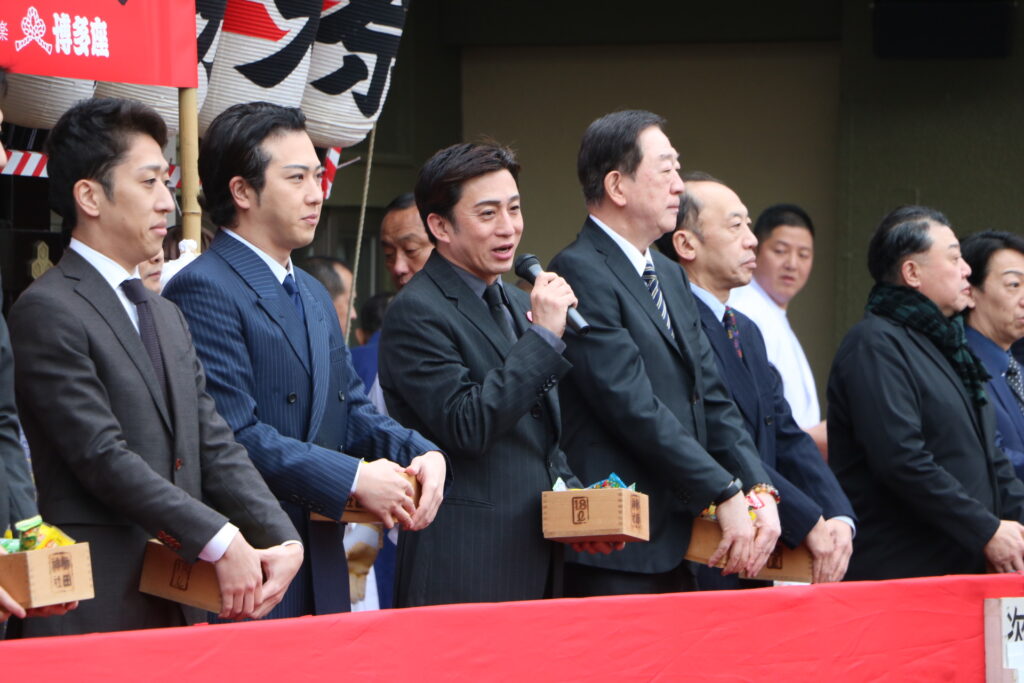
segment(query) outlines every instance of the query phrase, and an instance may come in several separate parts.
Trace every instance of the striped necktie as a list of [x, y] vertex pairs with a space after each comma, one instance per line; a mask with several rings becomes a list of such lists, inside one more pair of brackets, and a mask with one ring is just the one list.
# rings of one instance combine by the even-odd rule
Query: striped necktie
[[657, 275], [652, 262], [647, 261], [642, 277], [661, 316], [670, 335], [674, 339], [674, 333], [662, 292], [661, 291]]

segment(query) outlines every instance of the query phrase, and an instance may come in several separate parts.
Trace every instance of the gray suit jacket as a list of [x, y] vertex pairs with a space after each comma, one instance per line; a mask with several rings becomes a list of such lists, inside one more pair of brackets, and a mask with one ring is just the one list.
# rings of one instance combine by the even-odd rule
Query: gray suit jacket
[[554, 556], [561, 557], [563, 547], [544, 540], [541, 525], [541, 491], [550, 489], [556, 477], [572, 477], [558, 444], [560, 432], [557, 399], [552, 389], [571, 365], [538, 334], [527, 329], [528, 296], [513, 287], [506, 288], [519, 338], [514, 344], [499, 330], [482, 299], [474, 294], [449, 263], [436, 252], [390, 305], [381, 331], [379, 375], [390, 415], [440, 445], [451, 460], [452, 482], [436, 518], [426, 530], [400, 535], [395, 601], [398, 606], [543, 598]]
[[76, 540], [91, 542], [96, 597], [65, 617], [26, 620], [24, 635], [47, 635], [169, 626], [202, 618], [202, 613], [137, 592], [146, 539], [157, 536], [190, 562], [229, 519], [254, 547], [268, 547], [299, 536], [205, 392], [205, 379], [181, 313], [173, 304], [154, 295], [150, 300], [169, 382], [169, 396], [165, 399], [142, 341], [113, 290], [86, 260], [69, 249], [58, 264], [27, 289], [12, 308], [9, 322], [16, 363], [16, 389], [19, 410], [32, 451], [41, 512], [46, 520], [60, 526]]
[[587, 336], [566, 333], [566, 356], [574, 367], [561, 388], [564, 443], [573, 470], [586, 481], [604, 478], [612, 471], [650, 496], [650, 542], [627, 544], [625, 550], [606, 556], [579, 554], [573, 560], [587, 565], [647, 574], [667, 572], [680, 564], [688, 546], [693, 518], [738, 476], [746, 486], [770, 481], [739, 413], [719, 378], [711, 348], [701, 329], [699, 314], [681, 268], [658, 253], [651, 253], [676, 337], [670, 335], [646, 286], [619, 246], [588, 218], [577, 239], [550, 262], [550, 269], [564, 277], [579, 296], [579, 310], [593, 328]]

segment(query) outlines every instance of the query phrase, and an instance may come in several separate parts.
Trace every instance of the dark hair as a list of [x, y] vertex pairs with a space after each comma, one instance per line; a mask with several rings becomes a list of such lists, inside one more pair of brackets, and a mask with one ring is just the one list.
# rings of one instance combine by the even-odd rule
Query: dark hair
[[813, 238], [815, 231], [812, 220], [805, 210], [796, 204], [779, 203], [768, 207], [760, 214], [755, 223], [753, 231], [759, 243], [768, 238], [773, 230], [779, 226], [789, 226], [807, 229]]
[[604, 180], [608, 173], [617, 170], [632, 177], [642, 161], [642, 151], [639, 146], [639, 137], [643, 131], [653, 126], [664, 128], [665, 120], [656, 114], [641, 110], [628, 110], [608, 114], [592, 122], [584, 133], [578, 153], [577, 166], [578, 177], [582, 187], [586, 203], [590, 206], [604, 198]]
[[333, 266], [338, 265], [352, 273], [352, 269], [344, 259], [323, 255], [310, 257], [303, 263], [303, 268], [326, 288], [332, 299], [346, 292], [344, 282]]
[[[684, 191], [680, 198], [680, 203], [675, 230], [671, 232], [664, 234], [657, 239], [655, 243], [663, 254], [674, 260], [678, 260], [673, 243], [673, 235], [680, 230], [687, 229], [695, 233], [698, 239], [703, 240], [703, 233], [700, 227], [699, 216], [704, 204], [688, 191]], [[683, 183], [700, 182], [713, 182], [725, 186], [724, 182], [713, 176], [703, 171], [692, 171], [682, 174]]]
[[453, 223], [452, 210], [461, 198], [463, 184], [472, 179], [495, 171], [508, 170], [517, 181], [520, 167], [513, 150], [495, 143], [461, 143], [446, 148], [434, 154], [420, 170], [415, 187], [415, 202], [430, 241], [436, 245], [436, 238], [429, 229], [427, 218], [429, 214], [438, 214]]
[[407, 209], [416, 206], [414, 192], [406, 192], [394, 198], [384, 209], [382, 220], [389, 214], [393, 212]]
[[237, 224], [237, 210], [229, 188], [232, 177], [241, 176], [259, 195], [265, 184], [265, 172], [270, 159], [262, 145], [267, 138], [285, 131], [305, 131], [305, 116], [299, 109], [263, 102], [251, 102], [231, 106], [218, 115], [209, 126], [201, 142], [198, 165], [202, 188], [200, 203], [212, 222], [218, 226], [231, 227]]
[[387, 309], [394, 297], [393, 293], [384, 292], [375, 294], [367, 299], [360, 308], [359, 317], [359, 327], [369, 335], [371, 335], [381, 328], [384, 315]]
[[910, 205], [896, 208], [884, 217], [872, 236], [868, 250], [868, 269], [876, 283], [900, 284], [900, 268], [907, 257], [926, 251], [932, 246], [932, 240], [928, 232], [931, 225], [949, 226], [949, 222], [945, 215], [934, 209], [924, 206]]
[[111, 98], [94, 98], [79, 101], [61, 116], [46, 140], [45, 151], [48, 156], [49, 198], [50, 208], [62, 217], [64, 234], [69, 234], [77, 226], [77, 206], [73, 193], [74, 184], [83, 179], [95, 180], [101, 184], [107, 198], [113, 199], [112, 169], [123, 159], [135, 135], [148, 135], [162, 148], [167, 144], [167, 130], [165, 122], [153, 108], [135, 100]]
[[971, 284], [982, 290], [989, 271], [989, 263], [993, 254], [998, 250], [1009, 249], [1024, 254], [1024, 237], [1010, 232], [988, 230], [971, 235], [964, 239], [960, 244], [962, 256], [970, 267], [972, 272], [968, 279]]

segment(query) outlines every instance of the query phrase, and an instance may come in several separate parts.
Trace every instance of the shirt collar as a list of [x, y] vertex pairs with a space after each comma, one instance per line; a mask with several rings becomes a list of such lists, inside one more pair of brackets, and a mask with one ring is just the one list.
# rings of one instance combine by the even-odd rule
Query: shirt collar
[[116, 291], [125, 280], [139, 277], [139, 272], [137, 264], [130, 273], [114, 260], [77, 239], [72, 237], [69, 244], [69, 248], [77, 253], [96, 269], [107, 283]]
[[291, 259], [288, 260], [287, 267], [283, 266], [273, 258], [244, 238], [239, 235], [231, 229], [222, 227], [221, 230], [240, 242], [249, 248], [265, 262], [271, 270], [277, 281], [282, 284], [287, 275], [293, 274], [293, 271]]
[[[467, 286], [468, 286], [475, 296], [482, 298], [488, 285], [484, 281], [453, 263], [445, 259]], [[504, 299], [503, 284], [500, 276], [496, 281], [502, 291]]]
[[590, 219], [610, 237], [619, 247], [633, 266], [637, 273], [642, 276], [648, 262], [653, 263], [649, 248], [642, 253], [632, 244], [621, 235], [594, 216], [590, 215]]
[[723, 320], [724, 315], [726, 311], [726, 304], [722, 303], [719, 299], [706, 290], [700, 287], [691, 281], [690, 286], [692, 293], [708, 306], [719, 321]]

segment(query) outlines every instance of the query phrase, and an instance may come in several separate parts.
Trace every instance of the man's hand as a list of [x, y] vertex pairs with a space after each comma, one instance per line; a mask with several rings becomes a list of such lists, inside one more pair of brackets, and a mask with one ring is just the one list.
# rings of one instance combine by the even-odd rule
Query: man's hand
[[819, 517], [817, 522], [804, 539], [812, 555], [812, 583], [824, 583], [834, 580], [830, 577], [836, 574], [836, 563], [839, 559], [836, 554], [836, 546], [832, 531], [823, 518]]
[[836, 574], [829, 581], [841, 581], [846, 573], [853, 550], [853, 528], [847, 523], [839, 519], [834, 518], [826, 521], [827, 525], [832, 533], [837, 560], [836, 567]]
[[252, 617], [256, 620], [267, 615], [283, 598], [289, 585], [301, 566], [304, 554], [302, 545], [297, 543], [290, 543], [286, 545], [279, 545], [255, 551], [259, 558], [265, 581], [262, 587], [262, 601], [255, 609]]
[[738, 573], [748, 565], [753, 547], [755, 530], [749, 515], [746, 497], [740, 492], [716, 506], [715, 514], [722, 531], [722, 540], [708, 561], [708, 566], [716, 566], [725, 557], [726, 563], [722, 571], [723, 575]]
[[413, 500], [414, 492], [412, 486], [402, 475], [405, 469], [396, 463], [382, 458], [371, 462], [365, 462], [360, 465], [357, 487], [354, 495], [361, 505], [379, 518], [387, 529], [391, 529], [397, 522], [407, 529], [412, 527], [413, 514], [417, 511]]
[[995, 533], [984, 547], [984, 555], [998, 572], [1024, 571], [1024, 526], [1015, 521], [1001, 520]]
[[756, 510], [756, 520], [752, 523], [756, 530], [756, 534], [749, 562], [745, 570], [748, 577], [754, 578], [765, 566], [771, 554], [774, 550], [781, 533], [781, 525], [778, 514], [778, 509], [774, 499], [770, 494], [757, 493], [758, 497], [765, 506]]
[[421, 491], [419, 504], [407, 529], [413, 531], [422, 529], [429, 525], [435, 517], [443, 498], [444, 485], [446, 474], [446, 463], [443, 455], [437, 451], [429, 451], [412, 459], [410, 465], [405, 469], [406, 473], [415, 476], [420, 484]]
[[590, 554], [597, 554], [599, 553], [607, 555], [614, 551], [624, 549], [625, 545], [624, 541], [615, 542], [597, 541], [586, 541], [582, 542], [575, 542], [570, 545], [575, 552], [586, 552]]
[[543, 272], [536, 277], [530, 296], [533, 322], [546, 328], [559, 337], [563, 335], [566, 323], [566, 317], [568, 308], [577, 304], [577, 299], [568, 283], [561, 277], [553, 273]]
[[221, 591], [222, 607], [219, 616], [225, 619], [242, 619], [252, 617], [257, 606], [262, 603], [262, 586], [263, 580], [259, 556], [239, 532], [234, 537], [224, 554], [214, 565]]

